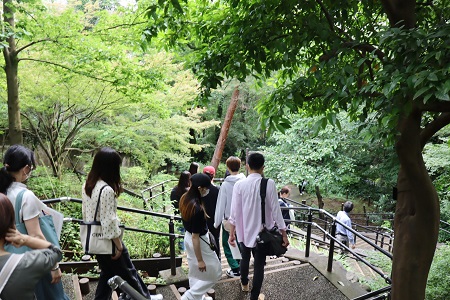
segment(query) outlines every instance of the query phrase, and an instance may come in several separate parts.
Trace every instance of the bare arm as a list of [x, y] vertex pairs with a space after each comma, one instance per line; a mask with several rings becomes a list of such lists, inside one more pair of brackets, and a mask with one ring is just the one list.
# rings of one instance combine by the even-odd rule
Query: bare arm
[[236, 246], [235, 227], [235, 226], [230, 224], [230, 232], [228, 241], [231, 246], [235, 247]]
[[33, 249], [43, 249], [47, 248], [51, 246], [51, 243], [43, 239], [38, 238], [27, 235], [21, 234], [18, 230], [14, 229], [9, 229], [7, 234], [6, 235], [5, 240], [10, 243], [15, 247], [27, 246]]
[[200, 238], [198, 233], [193, 233], [192, 236], [192, 241], [195, 254], [195, 255], [197, 259], [199, 269], [201, 272], [206, 271], [206, 265], [204, 261], [202, 256], [200, 242]]
[[24, 221], [25, 226], [27, 230], [27, 232], [29, 236], [38, 238], [44, 240], [46, 240], [41, 230], [39, 222], [39, 216], [34, 217], [34, 218]]

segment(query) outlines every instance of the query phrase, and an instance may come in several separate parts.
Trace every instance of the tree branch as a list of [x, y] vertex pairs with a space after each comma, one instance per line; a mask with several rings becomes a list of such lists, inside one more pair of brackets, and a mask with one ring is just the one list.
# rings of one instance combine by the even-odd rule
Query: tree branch
[[115, 79], [114, 81], [98, 77], [94, 76], [84, 72], [78, 71], [64, 65], [48, 61], [38, 59], [26, 58], [22, 58], [18, 60], [20, 61], [24, 60], [25, 61], [31, 61], [38, 62], [51, 65], [67, 70], [76, 74], [82, 75], [99, 81], [106, 82], [112, 84], [116, 84], [117, 82]]
[[321, 0], [316, 0], [316, 1], [320, 7], [326, 18], [331, 31], [335, 33], [336, 33], [334, 23], [332, 18], [328, 11], [327, 11], [325, 6]]
[[327, 61], [336, 56], [341, 48], [346, 48], [360, 50], [366, 52], [374, 52], [377, 57], [382, 61], [385, 55], [381, 50], [370, 44], [357, 44], [353, 41], [349, 41], [347, 42], [343, 42], [340, 46], [342, 47], [340, 48], [336, 48], [324, 54], [319, 57], [319, 61]]
[[415, 9], [416, 5], [416, 0], [380, 0], [385, 10], [387, 15], [390, 22], [390, 27], [398, 27], [404, 25], [408, 29], [414, 28], [416, 21]]
[[51, 41], [56, 42], [48, 38], [44, 38], [46, 39], [42, 39], [40, 40], [34, 41], [26, 45], [25, 45], [20, 48], [16, 50], [16, 55], [17, 55], [22, 51], [36, 44], [43, 42]]
[[425, 126], [425, 128], [421, 131], [420, 135], [420, 139], [421, 147], [423, 148], [427, 142], [434, 134], [447, 125], [450, 124], [450, 112], [444, 112], [431, 122]]

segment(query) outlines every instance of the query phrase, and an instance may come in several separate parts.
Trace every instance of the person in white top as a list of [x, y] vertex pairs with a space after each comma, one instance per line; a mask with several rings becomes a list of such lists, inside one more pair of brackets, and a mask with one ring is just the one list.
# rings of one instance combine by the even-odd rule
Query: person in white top
[[[214, 227], [217, 228], [222, 225], [222, 221], [225, 220], [225, 225], [230, 216], [231, 205], [233, 189], [236, 182], [245, 178], [245, 175], [239, 172], [241, 165], [241, 161], [238, 157], [230, 156], [226, 161], [227, 168], [230, 174], [224, 180], [220, 188], [218, 196], [214, 219]], [[240, 269], [239, 262], [235, 259], [234, 259], [230, 248], [228, 244], [229, 234], [229, 226], [223, 226], [222, 237], [222, 244], [227, 261], [231, 269], [227, 270], [226, 274], [229, 277], [240, 277]]]
[[[260, 293], [264, 276], [264, 267], [266, 258], [266, 254], [263, 247], [256, 247], [257, 243], [257, 237], [263, 228], [262, 224], [260, 187], [264, 165], [264, 156], [260, 153], [255, 152], [249, 155], [247, 161], [247, 166], [249, 173], [248, 178], [238, 181], [234, 186], [232, 199], [231, 210], [229, 219], [231, 226], [229, 241], [231, 246], [236, 246], [236, 238], [239, 240], [242, 257], [240, 264], [241, 286], [243, 292], [249, 291], [249, 278], [248, 280], [250, 256], [253, 255], [254, 259], [254, 267], [253, 286], [250, 295], [250, 300], [264, 300], [264, 295]], [[287, 247], [289, 243], [286, 232], [286, 226], [278, 202], [276, 187], [274, 181], [269, 178], [267, 185], [265, 204], [265, 228], [272, 229], [276, 223], [283, 237], [283, 246]]]
[[[341, 242], [348, 247], [350, 242], [350, 244], [352, 249], [355, 249], [355, 245], [354, 234], [349, 230], [343, 226], [339, 223], [336, 223], [336, 238]], [[351, 218], [350, 220], [349, 215], [353, 208], [353, 203], [350, 201], [348, 201], [344, 203], [343, 207], [344, 211], [340, 211], [337, 213], [336, 220], [337, 220], [343, 224], [350, 228], [352, 228]]]
[[[31, 175], [32, 171], [35, 167], [35, 161], [33, 151], [21, 145], [12, 145], [5, 153], [3, 160], [4, 165], [0, 170], [0, 192], [6, 194], [14, 208], [18, 194], [23, 190], [25, 190], [22, 197], [22, 204], [19, 215], [25, 225], [28, 235], [34, 237], [44, 240], [46, 239], [41, 229], [39, 221], [39, 217], [43, 215], [42, 211], [46, 210], [47, 206], [39, 200], [31, 190], [29, 190], [25, 184]], [[64, 292], [61, 280], [62, 273], [57, 263], [49, 273], [40, 280], [36, 286], [35, 292], [37, 300], [69, 300], [68, 296]], [[20, 221], [16, 220], [17, 224]]]
[[115, 255], [100, 254], [96, 254], [97, 262], [101, 270], [95, 294], [95, 300], [107, 300], [111, 299], [112, 291], [107, 282], [111, 278], [115, 276], [119, 276], [128, 283], [138, 292], [146, 298], [150, 300], [150, 294], [145, 284], [132, 263], [129, 253], [121, 238], [120, 220], [117, 215], [117, 208], [118, 198], [123, 190], [120, 172], [120, 168], [122, 163], [122, 159], [117, 151], [108, 147], [103, 147], [95, 154], [91, 169], [82, 188], [82, 209], [83, 221], [88, 222], [94, 222], [95, 212], [98, 201], [100, 201], [99, 210], [99, 215], [96, 220], [101, 222], [103, 238], [112, 240], [115, 246]]

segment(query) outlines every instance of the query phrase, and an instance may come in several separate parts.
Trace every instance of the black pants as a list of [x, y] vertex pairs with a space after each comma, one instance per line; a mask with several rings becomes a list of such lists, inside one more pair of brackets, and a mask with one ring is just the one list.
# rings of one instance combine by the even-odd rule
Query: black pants
[[262, 247], [248, 248], [242, 243], [240, 243], [240, 247], [242, 258], [240, 263], [241, 283], [244, 285], [248, 284], [249, 266], [251, 255], [253, 255], [254, 259], [254, 268], [253, 283], [251, 292], [250, 296], [250, 300], [257, 300], [261, 290], [264, 277], [264, 267], [266, 259], [266, 255], [267, 251]]
[[140, 277], [131, 261], [127, 248], [123, 244], [123, 250], [122, 254], [118, 260], [112, 260], [110, 255], [96, 255], [97, 261], [101, 271], [95, 295], [95, 300], [111, 300], [112, 290], [107, 283], [109, 279], [115, 276], [119, 276], [133, 287], [137, 291], [145, 297], [150, 299], [150, 295], [145, 284]]

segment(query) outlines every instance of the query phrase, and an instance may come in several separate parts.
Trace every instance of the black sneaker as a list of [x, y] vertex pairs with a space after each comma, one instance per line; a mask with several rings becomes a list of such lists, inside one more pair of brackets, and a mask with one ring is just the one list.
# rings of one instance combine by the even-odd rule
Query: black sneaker
[[240, 273], [239, 271], [235, 272], [230, 269], [226, 271], [226, 275], [231, 278], [240, 277]]

